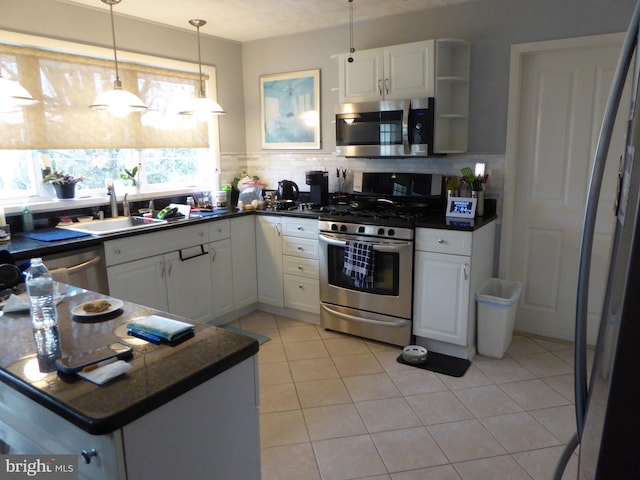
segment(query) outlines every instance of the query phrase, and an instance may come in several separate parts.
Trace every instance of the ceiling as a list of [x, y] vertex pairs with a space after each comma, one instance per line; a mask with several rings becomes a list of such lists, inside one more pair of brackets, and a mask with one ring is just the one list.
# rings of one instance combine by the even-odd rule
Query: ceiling
[[[188, 23], [189, 19], [195, 18], [207, 20], [207, 25], [201, 28], [201, 33], [221, 38], [243, 42], [331, 27], [349, 22], [349, 0], [123, 0], [120, 4], [114, 5], [114, 14], [134, 17], [157, 23], [194, 30]], [[354, 22], [392, 16], [432, 8], [467, 2], [473, 0], [353, 0]], [[66, 3], [79, 4], [92, 8], [108, 10], [109, 7], [100, 0], [57, 0]]]

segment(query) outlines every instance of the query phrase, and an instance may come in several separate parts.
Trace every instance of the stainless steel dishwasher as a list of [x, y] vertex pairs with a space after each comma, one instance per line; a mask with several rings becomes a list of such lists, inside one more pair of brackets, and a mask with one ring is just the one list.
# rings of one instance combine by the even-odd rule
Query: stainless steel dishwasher
[[107, 295], [109, 294], [103, 246], [97, 246], [50, 255], [43, 257], [43, 261], [56, 280], [61, 281], [70, 285], [76, 286]]

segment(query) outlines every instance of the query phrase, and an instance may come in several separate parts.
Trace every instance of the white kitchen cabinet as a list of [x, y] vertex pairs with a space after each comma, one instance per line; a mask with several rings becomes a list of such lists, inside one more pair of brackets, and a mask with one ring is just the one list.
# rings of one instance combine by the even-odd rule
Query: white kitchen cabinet
[[230, 220], [225, 219], [209, 223], [209, 238], [211, 242], [209, 245], [209, 253], [211, 268], [211, 277], [208, 294], [212, 299], [212, 314], [209, 316], [214, 319], [218, 318], [233, 311], [234, 307], [234, 303], [233, 280], [234, 276], [231, 253], [232, 252], [230, 236], [231, 236], [231, 224]]
[[208, 226], [198, 225], [107, 241], [105, 243], [105, 253], [110, 296], [127, 300], [186, 317], [197, 322], [205, 322], [211, 319], [212, 304], [211, 285], [211, 268], [209, 262], [208, 241], [209, 235]]
[[212, 309], [210, 287], [210, 267], [208, 261], [208, 245], [194, 247], [108, 267], [107, 272], [111, 296], [138, 303], [185, 317], [197, 322], [205, 322], [210, 319]]
[[201, 245], [165, 254], [167, 294], [169, 305], [169, 312], [188, 318], [194, 321], [203, 323], [211, 319], [212, 303], [210, 284], [211, 269], [208, 261], [209, 257], [209, 250], [208, 245]]
[[[368, 50], [356, 51], [352, 54], [339, 54], [339, 102], [344, 103], [398, 99], [425, 98], [434, 96], [435, 40], [412, 43]], [[353, 62], [347, 61], [351, 55]]]
[[318, 222], [314, 219], [308, 219], [285, 217], [282, 221], [283, 232], [282, 241], [282, 259], [284, 278], [284, 303], [285, 307], [319, 314], [319, 279], [318, 256]]
[[417, 251], [414, 258], [415, 271], [414, 286], [416, 294], [416, 300], [414, 304], [414, 334], [423, 337], [463, 346], [467, 344], [467, 322], [470, 282], [469, 274], [470, 268], [470, 257]]
[[260, 479], [260, 463], [257, 361], [255, 356], [245, 360], [111, 433], [100, 435], [90, 434], [5, 384], [0, 382], [0, 439], [16, 454], [77, 454], [77, 478], [84, 480], [139, 480], [154, 478]]
[[277, 307], [284, 307], [283, 275], [282, 258], [282, 226], [280, 217], [260, 215], [255, 217], [256, 235], [257, 272], [258, 294], [258, 302]]
[[211, 263], [211, 289], [208, 294], [213, 297], [213, 305], [212, 310], [214, 319], [222, 316], [234, 310], [234, 288], [232, 262], [232, 254], [231, 240], [227, 238], [209, 244], [209, 252]]
[[495, 233], [495, 223], [493, 221], [474, 231], [463, 231], [422, 228], [416, 228], [415, 247], [413, 325], [413, 332], [416, 337], [416, 342], [430, 350], [461, 358], [472, 358], [475, 353], [476, 331], [476, 316], [475, 291], [492, 275], [493, 265]]
[[258, 299], [256, 273], [256, 222], [252, 216], [234, 218], [230, 220], [231, 237], [232, 241], [231, 250], [231, 259], [233, 270], [233, 296], [234, 308], [238, 310], [256, 303]]
[[107, 267], [107, 273], [110, 295], [115, 298], [131, 301], [163, 311], [169, 311], [165, 273], [164, 254], [154, 256]]

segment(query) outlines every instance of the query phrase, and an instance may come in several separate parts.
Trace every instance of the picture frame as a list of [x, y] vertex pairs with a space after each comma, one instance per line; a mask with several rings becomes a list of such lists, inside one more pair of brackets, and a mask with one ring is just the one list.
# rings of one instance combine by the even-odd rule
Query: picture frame
[[307, 70], [276, 74], [261, 75], [259, 79], [260, 92], [261, 138], [263, 149], [320, 149], [321, 145], [320, 134], [321, 115], [320, 108], [320, 69]]

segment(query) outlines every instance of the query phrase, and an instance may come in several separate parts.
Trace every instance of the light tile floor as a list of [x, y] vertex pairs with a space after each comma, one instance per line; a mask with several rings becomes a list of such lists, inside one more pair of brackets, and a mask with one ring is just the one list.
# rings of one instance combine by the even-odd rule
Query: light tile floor
[[[563, 447], [575, 430], [573, 403], [572, 346], [563, 343], [515, 335], [505, 357], [499, 360], [476, 355], [465, 376], [456, 378], [400, 364], [395, 360], [401, 352], [400, 348], [324, 330], [318, 326], [263, 312], [255, 312], [233, 323], [238, 327], [268, 336], [272, 339], [261, 346], [259, 354], [260, 418], [263, 480], [335, 480], [358, 479], [393, 480], [492, 480], [497, 479], [550, 480]], [[574, 454], [565, 474], [564, 479], [576, 479], [577, 458]]]

